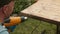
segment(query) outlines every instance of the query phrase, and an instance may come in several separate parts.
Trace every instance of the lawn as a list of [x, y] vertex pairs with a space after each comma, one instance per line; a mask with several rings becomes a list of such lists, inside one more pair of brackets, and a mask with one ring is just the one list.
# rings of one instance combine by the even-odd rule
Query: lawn
[[[28, 19], [28, 20], [18, 25], [17, 26], [15, 30], [14, 31], [14, 32], [9, 33], [12, 34], [41, 34], [44, 30], [45, 32], [45, 34], [55, 34], [56, 32], [56, 25], [48, 23], [49, 22], [40, 21], [35, 19], [29, 18]], [[22, 10], [26, 8], [31, 5], [32, 5], [33, 2], [34, 4], [34, 0], [16, 0], [15, 3], [14, 13], [18, 13], [17, 14]]]

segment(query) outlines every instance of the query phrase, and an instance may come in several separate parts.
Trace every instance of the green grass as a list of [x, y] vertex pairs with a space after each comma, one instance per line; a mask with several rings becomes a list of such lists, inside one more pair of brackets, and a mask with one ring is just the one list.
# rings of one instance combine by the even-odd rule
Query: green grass
[[[29, 18], [28, 20], [18, 25], [17, 26], [15, 30], [13, 30], [15, 31], [10, 33], [13, 34], [31, 34], [32, 31], [34, 32], [32, 34], [42, 34], [40, 33], [44, 30], [46, 30], [45, 34], [55, 34], [56, 33], [55, 29], [56, 31], [56, 25], [52, 24], [42, 21], [37, 20], [35, 19]], [[17, 13], [31, 5], [34, 1], [28, 0], [30, 1], [26, 0], [17, 0], [19, 1], [16, 0], [15, 3], [14, 13]], [[36, 26], [38, 26], [34, 31], [33, 30]], [[32, 2], [32, 3], [31, 4], [31, 2]]]
[[[10, 33], [13, 34], [31, 34], [32, 30], [33, 31], [33, 34], [39, 34], [44, 30], [46, 30], [45, 34], [55, 34], [56, 33], [55, 29], [56, 31], [56, 25], [51, 24], [41, 21], [29, 18], [28, 20], [18, 25], [17, 26], [14, 32]], [[34, 31], [33, 30], [37, 25], [39, 25]]]

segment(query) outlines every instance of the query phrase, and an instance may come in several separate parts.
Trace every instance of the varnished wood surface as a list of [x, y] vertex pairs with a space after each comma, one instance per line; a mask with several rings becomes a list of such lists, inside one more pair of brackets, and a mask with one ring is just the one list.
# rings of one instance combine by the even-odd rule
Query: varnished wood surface
[[[60, 0], [38, 0], [38, 1], [29, 7], [25, 9], [22, 11], [20, 12], [22, 13], [35, 16], [42, 18], [40, 17], [47, 19], [59, 22], [60, 22]], [[49, 20], [47, 20], [47, 21], [48, 21]]]

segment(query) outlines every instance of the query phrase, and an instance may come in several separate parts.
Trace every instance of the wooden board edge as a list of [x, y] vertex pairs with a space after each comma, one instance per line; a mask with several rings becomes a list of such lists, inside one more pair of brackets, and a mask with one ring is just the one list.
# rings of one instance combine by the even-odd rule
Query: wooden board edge
[[36, 19], [42, 21], [43, 21], [54, 24], [59, 25], [60, 25], [60, 22], [48, 19], [42, 17], [38, 17], [36, 16], [23, 13], [18, 14], [21, 16], [26, 16], [30, 18]]

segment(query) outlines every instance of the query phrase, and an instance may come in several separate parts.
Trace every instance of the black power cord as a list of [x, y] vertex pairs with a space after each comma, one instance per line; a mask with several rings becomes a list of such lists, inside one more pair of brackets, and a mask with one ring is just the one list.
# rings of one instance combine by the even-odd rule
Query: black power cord
[[[33, 34], [34, 31], [38, 28], [40, 24], [39, 24], [32, 30], [31, 34]], [[41, 34], [45, 34], [46, 30], [44, 29], [41, 33]], [[41, 24], [41, 21], [40, 22]]]
[[[38, 28], [40, 24], [39, 24], [32, 30], [31, 34], [33, 34], [34, 31]], [[40, 20], [40, 22], [41, 22], [41, 21]]]

